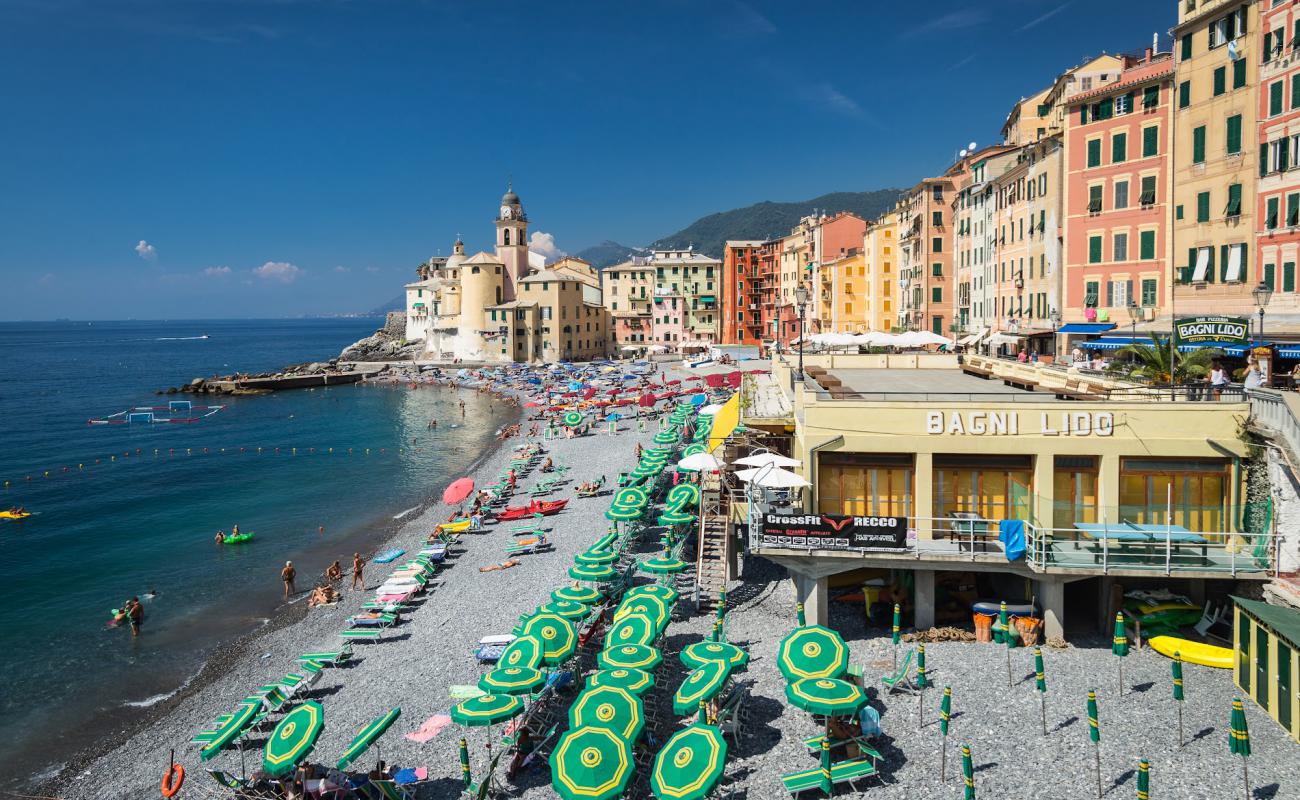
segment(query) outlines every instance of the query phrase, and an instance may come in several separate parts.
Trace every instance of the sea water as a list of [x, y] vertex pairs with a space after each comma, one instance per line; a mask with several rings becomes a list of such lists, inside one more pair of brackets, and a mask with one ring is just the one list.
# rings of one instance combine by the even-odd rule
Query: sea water
[[[294, 559], [300, 587], [309, 586], [336, 557], [347, 569], [353, 549], [371, 546], [399, 523], [394, 518], [434, 496], [494, 444], [494, 431], [513, 417], [508, 408], [468, 391], [362, 385], [291, 391], [256, 397], [155, 395], [153, 391], [218, 374], [273, 370], [288, 364], [327, 359], [376, 328], [380, 319], [71, 323], [2, 323], [0, 332], [0, 510], [21, 505], [36, 515], [21, 522], [0, 522], [0, 600], [5, 607], [6, 674], [0, 684], [1, 785], [21, 785], [121, 723], [123, 714], [161, 702], [180, 690], [224, 643], [261, 625], [281, 603], [280, 567]], [[166, 405], [172, 398], [225, 408], [194, 423], [90, 425], [86, 421], [138, 406]], [[133, 641], [127, 628], [106, 628], [112, 608], [151, 591], [141, 636]], [[218, 546], [212, 538], [235, 525], [256, 535], [250, 544]]]

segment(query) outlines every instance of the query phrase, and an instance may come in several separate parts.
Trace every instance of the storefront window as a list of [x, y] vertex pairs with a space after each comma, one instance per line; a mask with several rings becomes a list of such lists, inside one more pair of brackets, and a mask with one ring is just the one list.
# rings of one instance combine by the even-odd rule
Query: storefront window
[[868, 516], [892, 516], [909, 517], [913, 516], [912, 497], [913, 467], [911, 454], [869, 454], [837, 455], [828, 454], [819, 457], [817, 513]]
[[1055, 460], [1054, 468], [1054, 503], [1053, 528], [1070, 529], [1076, 522], [1093, 523], [1097, 521], [1097, 500], [1098, 466], [1096, 457], [1057, 456]]
[[1031, 520], [1032, 476], [1031, 457], [1007, 456], [977, 456], [935, 455], [934, 459], [933, 482], [933, 516], [937, 518], [947, 517], [957, 513], [974, 513], [987, 520], [1012, 519]]
[[1229, 461], [1220, 459], [1182, 459], [1174, 460], [1152, 459], [1121, 459], [1120, 520], [1141, 524], [1170, 524], [1182, 526], [1193, 532], [1224, 532], [1227, 528], [1227, 514]]

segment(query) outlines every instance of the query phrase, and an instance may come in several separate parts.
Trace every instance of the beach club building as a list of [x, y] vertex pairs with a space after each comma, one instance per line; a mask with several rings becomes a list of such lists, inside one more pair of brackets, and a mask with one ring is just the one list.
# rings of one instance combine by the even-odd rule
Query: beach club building
[[[809, 486], [785, 508], [753, 488], [746, 490], [762, 514], [749, 513], [748, 549], [787, 567], [811, 618], [827, 621], [828, 588], [848, 573], [883, 576], [886, 584], [904, 590], [916, 628], [950, 620], [969, 625], [971, 604], [980, 599], [1013, 599], [1036, 604], [1048, 637], [1100, 626], [1109, 612], [1116, 583], [1124, 589], [1164, 587], [1202, 602], [1206, 595], [1231, 592], [1235, 581], [1268, 579], [1273, 563], [1271, 503], [1247, 503], [1247, 479], [1258, 466], [1242, 433], [1251, 408], [1240, 396], [1201, 400], [1186, 390], [1160, 394], [1095, 378], [1090, 385], [1066, 369], [985, 359], [959, 364], [954, 355], [805, 355], [805, 377], [798, 381], [784, 360], [775, 361], [771, 376], [752, 376], [742, 394], [742, 422], [746, 429], [787, 446]], [[757, 402], [776, 390], [784, 402]]]

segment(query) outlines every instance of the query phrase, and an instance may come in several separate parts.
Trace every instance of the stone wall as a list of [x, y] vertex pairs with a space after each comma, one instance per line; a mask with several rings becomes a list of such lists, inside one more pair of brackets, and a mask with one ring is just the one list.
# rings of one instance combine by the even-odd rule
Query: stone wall
[[382, 330], [400, 340], [404, 339], [406, 330], [406, 311], [391, 311], [387, 313]]

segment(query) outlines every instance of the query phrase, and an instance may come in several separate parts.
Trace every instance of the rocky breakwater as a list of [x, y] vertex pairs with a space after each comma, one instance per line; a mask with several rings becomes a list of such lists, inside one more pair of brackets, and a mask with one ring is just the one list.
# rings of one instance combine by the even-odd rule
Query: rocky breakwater
[[276, 372], [248, 374], [242, 373], [204, 378], [195, 378], [186, 385], [161, 390], [157, 394], [243, 395], [267, 393], [271, 391], [353, 383], [370, 375], [373, 371], [360, 370], [349, 364], [341, 364], [335, 359], [327, 362], [313, 362], [290, 366]]
[[384, 325], [373, 334], [354, 343], [343, 350], [338, 359], [345, 362], [377, 362], [410, 361], [420, 356], [424, 350], [424, 340], [406, 341], [405, 336], [405, 314], [401, 312], [389, 312]]

